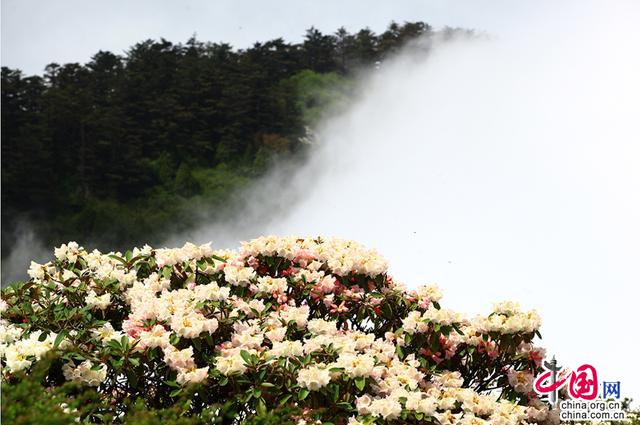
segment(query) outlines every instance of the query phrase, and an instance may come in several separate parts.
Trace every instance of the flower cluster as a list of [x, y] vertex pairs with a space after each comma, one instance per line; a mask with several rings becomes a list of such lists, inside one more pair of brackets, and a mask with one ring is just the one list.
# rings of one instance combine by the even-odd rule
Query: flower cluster
[[28, 282], [2, 290], [0, 344], [4, 379], [17, 379], [48, 351], [59, 360], [50, 373], [81, 385], [98, 388], [107, 402], [105, 413], [114, 405], [123, 410], [129, 397], [144, 398], [146, 405], [164, 407], [191, 388], [198, 389], [188, 408], [191, 413], [200, 411], [216, 399], [232, 405], [239, 417], [285, 405], [304, 409], [304, 420], [355, 424], [437, 422], [444, 424], [499, 424], [554, 423], [554, 413], [531, 392], [532, 375], [538, 372], [545, 351], [533, 345], [541, 320], [535, 312], [522, 312], [516, 303], [499, 303], [489, 316], [472, 319], [440, 306], [442, 290], [431, 284], [408, 292], [387, 274], [387, 263], [379, 254], [356, 243], [343, 240], [269, 236], [243, 243], [238, 251], [213, 250], [210, 245], [187, 244], [177, 249], [154, 249], [148, 246], [123, 253], [89, 252], [72, 242], [55, 249], [55, 260], [45, 264], [31, 263]]
[[522, 333], [532, 333], [539, 329], [541, 322], [540, 316], [534, 311], [522, 312], [518, 303], [512, 302], [504, 302], [495, 304], [493, 313], [488, 317], [477, 317], [475, 321], [475, 326], [481, 331], [487, 333], [513, 334]]
[[[56, 334], [43, 335], [42, 331], [37, 330], [32, 332], [23, 338], [23, 329], [5, 321], [7, 320], [0, 320], [0, 354], [4, 361], [4, 365], [9, 373], [13, 373], [18, 372], [31, 366], [33, 362], [39, 360], [42, 356], [53, 348], [55, 338]], [[41, 340], [41, 336], [45, 336], [45, 338]]]

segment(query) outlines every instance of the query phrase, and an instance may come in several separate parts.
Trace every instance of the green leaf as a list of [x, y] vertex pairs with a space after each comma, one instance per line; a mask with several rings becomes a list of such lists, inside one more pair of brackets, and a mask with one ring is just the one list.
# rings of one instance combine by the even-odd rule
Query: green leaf
[[251, 355], [248, 351], [244, 350], [241, 350], [240, 355], [241, 353], [241, 357], [246, 361], [244, 362], [248, 365], [252, 365], [252, 360]]
[[266, 414], [267, 410], [265, 402], [263, 398], [260, 398], [257, 405], [256, 410], [258, 414], [262, 415]]
[[173, 390], [170, 394], [171, 397], [175, 397], [179, 395], [182, 391], [182, 388], [178, 388], [178, 389]]
[[201, 342], [199, 338], [196, 338], [192, 340], [192, 342], [195, 348], [199, 351], [203, 350], [202, 349]]
[[225, 259], [215, 255], [211, 255], [211, 259], [212, 258], [219, 261], [227, 263]]
[[308, 396], [310, 392], [308, 389], [304, 388], [300, 390], [298, 394], [298, 400], [302, 401], [303, 400]]
[[357, 388], [361, 391], [365, 388], [366, 382], [366, 378], [361, 376], [362, 377], [356, 377], [354, 381], [356, 388]]
[[121, 262], [126, 265], [126, 260], [116, 255], [112, 255], [114, 254], [110, 255], [109, 256], [109, 257], [116, 260]]
[[287, 394], [279, 400], [278, 404], [281, 406], [285, 404], [292, 396], [291, 394]]
[[169, 279], [171, 277], [172, 271], [172, 267], [170, 266], [165, 266], [162, 271], [162, 275], [165, 279]]
[[211, 334], [209, 333], [205, 333], [205, 338], [208, 345], [212, 347], [214, 346], [214, 342]]
[[336, 403], [339, 398], [339, 392], [340, 388], [338, 384], [332, 384], [330, 387], [331, 394], [330, 392], [332, 402]]
[[54, 341], [54, 348], [57, 348], [66, 336], [67, 336], [68, 332], [67, 330], [62, 330], [56, 337]]
[[180, 341], [180, 337], [177, 334], [173, 333], [170, 336], [170, 340], [171, 344], [175, 346], [176, 344], [177, 346]]
[[390, 304], [388, 302], [383, 305], [382, 313], [383, 312], [385, 318], [388, 319], [392, 319], [393, 317], [393, 311]]

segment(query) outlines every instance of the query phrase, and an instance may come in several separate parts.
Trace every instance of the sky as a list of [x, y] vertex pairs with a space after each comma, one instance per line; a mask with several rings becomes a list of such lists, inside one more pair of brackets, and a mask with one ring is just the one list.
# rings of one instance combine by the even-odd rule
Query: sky
[[307, 0], [255, 1], [229, 0], [170, 1], [164, 0], [121, 0], [99, 1], [73, 0], [44, 1], [38, 0], [1, 0], [2, 65], [21, 69], [27, 74], [41, 74], [48, 63], [87, 62], [99, 49], [122, 53], [135, 43], [146, 39], [163, 37], [173, 42], [186, 41], [195, 33], [200, 40], [217, 42], [224, 41], [240, 48], [249, 46], [256, 42], [282, 37], [290, 41], [300, 41], [311, 25], [329, 34], [342, 26], [353, 32], [368, 27], [377, 32], [383, 31], [392, 20], [399, 22], [424, 20], [438, 29], [446, 25], [491, 30], [512, 26], [513, 15], [527, 15], [535, 12], [536, 8], [526, 7], [514, 7], [507, 1], [496, 1], [485, 3], [469, 0], [402, 1], [342, 0], [311, 1]]
[[2, 64], [38, 73], [47, 62], [85, 61], [100, 48], [121, 52], [133, 43], [149, 37], [183, 41], [195, 33], [204, 41], [227, 41], [239, 47], [279, 36], [296, 42], [310, 25], [330, 32], [343, 25], [352, 31], [367, 26], [379, 32], [391, 21], [424, 20], [437, 28], [446, 25], [486, 30], [492, 38], [437, 46], [427, 59], [402, 55], [362, 79], [361, 89], [349, 110], [315, 128], [319, 147], [311, 162], [298, 171], [279, 172], [245, 195], [249, 205], [234, 222], [204, 223], [190, 234], [171, 236], [166, 243], [176, 245], [189, 240], [233, 248], [241, 240], [267, 233], [337, 236], [361, 241], [388, 257], [392, 274], [412, 288], [421, 283], [438, 283], [446, 292], [442, 304], [470, 314], [487, 313], [493, 301], [516, 299], [526, 308], [537, 308], [543, 319], [543, 345], [568, 368], [589, 362], [598, 368], [601, 380], [622, 381], [622, 394], [640, 399], [640, 378], [637, 304], [640, 280], [640, 130], [637, 124], [640, 94], [639, 4], [621, 1], [595, 2], [408, 1], [380, 2], [363, 1], [209, 2], [42, 2], [2, 0]]

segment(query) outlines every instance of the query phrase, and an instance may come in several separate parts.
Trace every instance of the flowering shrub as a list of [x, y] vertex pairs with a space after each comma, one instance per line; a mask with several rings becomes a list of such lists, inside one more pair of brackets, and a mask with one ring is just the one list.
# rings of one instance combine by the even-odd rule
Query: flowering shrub
[[532, 388], [532, 377], [539, 372], [545, 351], [532, 345], [541, 321], [535, 311], [522, 311], [513, 301], [496, 304], [491, 315], [469, 318], [440, 306], [442, 291], [434, 285], [408, 291], [387, 274], [387, 263], [377, 253], [354, 242], [335, 239], [262, 237], [246, 243], [237, 251], [215, 251], [208, 245], [187, 244], [179, 249], [136, 248], [124, 254], [89, 252], [72, 242], [55, 249], [55, 259], [45, 264], [30, 264], [29, 281], [2, 290], [0, 344], [4, 382], [20, 382], [45, 355], [54, 359], [41, 382], [49, 388], [72, 383], [100, 394], [101, 401], [87, 410], [66, 412], [84, 421], [126, 421], [129, 405], [143, 403], [149, 410], [175, 406], [179, 399], [183, 415], [218, 414], [222, 422], [239, 423], [277, 409], [286, 409], [297, 423], [369, 424], [380, 423], [501, 424], [537, 424], [558, 423], [557, 414], [538, 399]]

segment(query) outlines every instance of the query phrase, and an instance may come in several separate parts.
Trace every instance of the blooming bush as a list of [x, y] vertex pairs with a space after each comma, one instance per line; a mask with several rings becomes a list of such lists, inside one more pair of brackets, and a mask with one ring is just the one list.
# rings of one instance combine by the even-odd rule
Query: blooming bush
[[2, 290], [0, 342], [3, 382], [16, 383], [26, 378], [42, 358], [53, 358], [43, 375], [42, 385], [50, 389], [71, 383], [100, 395], [100, 403], [91, 403], [90, 409], [65, 410], [76, 419], [90, 422], [126, 421], [132, 406], [142, 403], [147, 409], [180, 408], [182, 415], [217, 417], [217, 423], [239, 423], [279, 409], [297, 423], [372, 424], [377, 423], [502, 424], [537, 424], [558, 423], [557, 414], [538, 399], [532, 388], [533, 376], [539, 372], [545, 350], [532, 345], [541, 321], [535, 311], [522, 311], [515, 302], [496, 303], [490, 315], [471, 318], [441, 307], [442, 290], [432, 285], [409, 291], [387, 274], [387, 263], [377, 253], [354, 242], [336, 239], [263, 237], [243, 244], [238, 251], [215, 251], [208, 245], [187, 244], [177, 249], [136, 248], [124, 254], [89, 252], [72, 242], [55, 249], [55, 259], [45, 264], [31, 263], [28, 281]]

